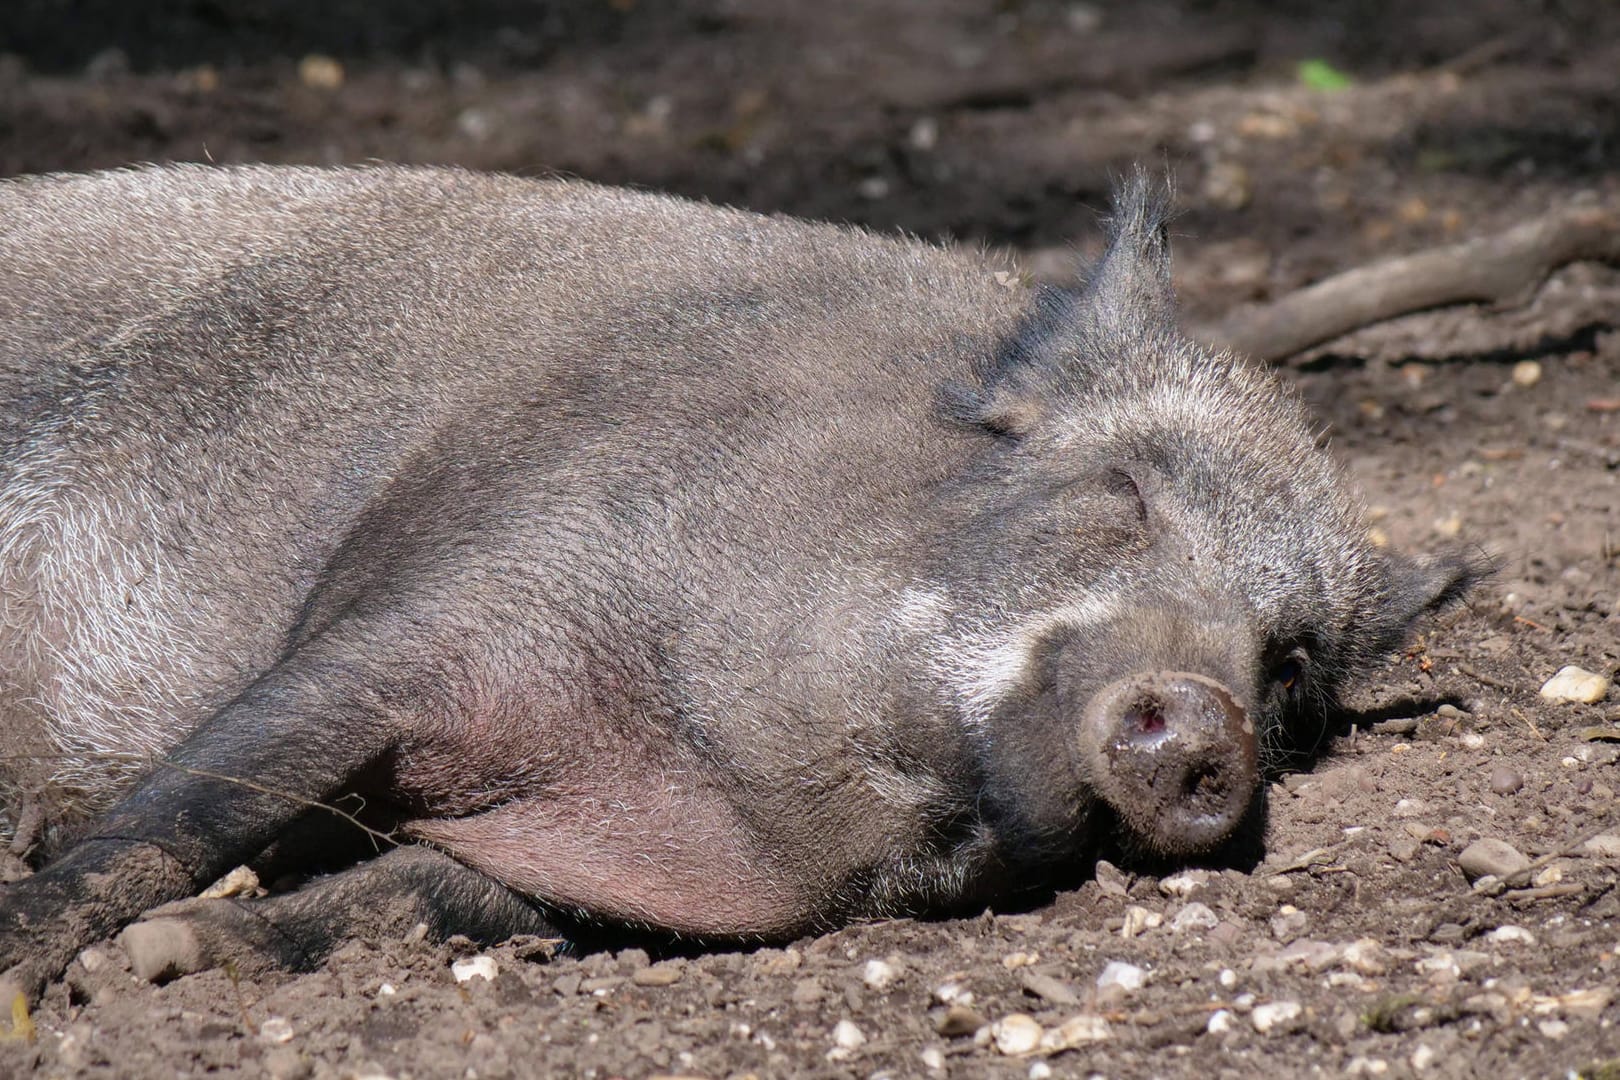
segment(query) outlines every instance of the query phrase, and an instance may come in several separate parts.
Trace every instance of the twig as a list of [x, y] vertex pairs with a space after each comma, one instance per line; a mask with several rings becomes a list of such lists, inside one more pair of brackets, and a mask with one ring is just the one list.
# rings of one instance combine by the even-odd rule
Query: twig
[[192, 775], [227, 782], [257, 793], [283, 799], [308, 808], [323, 810], [345, 820], [380, 844], [395, 847], [400, 843], [391, 832], [385, 832], [372, 828], [361, 821], [354, 815], [336, 806], [258, 784], [243, 778], [163, 761], [161, 766]]
[[1547, 741], [1547, 736], [1539, 730], [1532, 719], [1516, 707], [1510, 709], [1513, 715], [1525, 723], [1531, 733], [1536, 737], [1544, 742]]
[[1233, 314], [1218, 324], [1195, 329], [1194, 335], [1265, 361], [1278, 361], [1359, 328], [1412, 312], [1466, 302], [1488, 302], [1501, 305], [1527, 298], [1552, 271], [1568, 263], [1585, 260], [1620, 261], [1620, 211], [1611, 206], [1582, 205], [1555, 211], [1497, 234], [1399, 257], [1347, 271], [1296, 291], [1273, 302]]
[[1510, 692], [1516, 691], [1516, 687], [1512, 684], [1480, 672], [1467, 664], [1456, 664], [1456, 671], [1484, 685]]

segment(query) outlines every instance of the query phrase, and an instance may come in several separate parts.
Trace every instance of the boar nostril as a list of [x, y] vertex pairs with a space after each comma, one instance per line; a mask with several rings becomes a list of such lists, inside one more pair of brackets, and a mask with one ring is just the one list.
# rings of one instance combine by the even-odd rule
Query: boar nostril
[[1127, 714], [1128, 722], [1135, 733], [1146, 735], [1161, 733], [1166, 727], [1165, 711], [1161, 702], [1152, 698], [1146, 698], [1138, 701], [1131, 706]]
[[1183, 793], [1189, 802], [1219, 802], [1224, 800], [1228, 787], [1223, 769], [1211, 764], [1205, 764], [1189, 770], [1183, 779]]

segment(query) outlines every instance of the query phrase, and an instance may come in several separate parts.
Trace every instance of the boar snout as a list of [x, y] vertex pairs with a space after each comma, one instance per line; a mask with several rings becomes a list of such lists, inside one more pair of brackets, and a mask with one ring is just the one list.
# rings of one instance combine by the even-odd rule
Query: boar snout
[[1135, 840], [1161, 856], [1185, 856], [1210, 851], [1231, 836], [1251, 805], [1259, 786], [1257, 741], [1253, 722], [1227, 689], [1214, 679], [1185, 672], [1152, 672], [1128, 676], [1107, 686], [1092, 700], [1082, 719], [1081, 748], [1095, 790], [1132, 832]]

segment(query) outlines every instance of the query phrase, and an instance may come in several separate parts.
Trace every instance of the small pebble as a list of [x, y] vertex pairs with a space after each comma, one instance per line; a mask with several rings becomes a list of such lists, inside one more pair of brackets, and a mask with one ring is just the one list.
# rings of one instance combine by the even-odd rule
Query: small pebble
[[1419, 1044], [1412, 1053], [1409, 1059], [1414, 1071], [1421, 1072], [1430, 1067], [1436, 1061], [1437, 1053], [1429, 1044]]
[[867, 1038], [863, 1031], [854, 1023], [847, 1019], [842, 1019], [832, 1028], [832, 1040], [837, 1048], [852, 1051], [862, 1046], [867, 1042]]
[[882, 991], [888, 988], [897, 978], [898, 972], [894, 965], [884, 960], [872, 959], [865, 964], [862, 975], [863, 981], [868, 987], [876, 991]]
[[1057, 978], [1036, 971], [1027, 971], [1020, 977], [1021, 986], [1026, 992], [1058, 1006], [1072, 1006], [1079, 1004], [1079, 997], [1069, 986]]
[[309, 54], [302, 58], [298, 66], [299, 80], [310, 88], [327, 91], [339, 89], [345, 80], [344, 68], [340, 62], [329, 56], [318, 54]]
[[1524, 782], [1523, 776], [1514, 768], [1507, 766], [1498, 766], [1491, 771], [1489, 782], [1491, 790], [1498, 795], [1510, 795], [1515, 794], [1522, 789]]
[[1487, 940], [1496, 943], [1520, 943], [1530, 946], [1536, 945], [1536, 938], [1530, 931], [1523, 927], [1509, 924], [1496, 928], [1487, 935]]
[[943, 1036], [954, 1037], [974, 1034], [987, 1025], [989, 1021], [982, 1014], [964, 1005], [957, 1004], [949, 1007], [936, 1025], [936, 1031]]
[[482, 978], [486, 980], [493, 981], [498, 973], [498, 965], [493, 957], [486, 955], [478, 955], [452, 961], [451, 969], [455, 982], [466, 983], [475, 978]]
[[1574, 665], [1570, 665], [1562, 668], [1542, 686], [1539, 692], [1543, 699], [1558, 702], [1596, 703], [1605, 698], [1609, 685], [1609, 679]]
[[1225, 1034], [1233, 1029], [1236, 1021], [1233, 1013], [1225, 1009], [1215, 1010], [1209, 1017], [1206, 1026], [1206, 1030], [1209, 1034], [1218, 1035]]
[[1468, 845], [1458, 857], [1458, 864], [1470, 882], [1487, 875], [1503, 878], [1529, 867], [1530, 859], [1507, 842], [1493, 838], [1483, 838]]
[[109, 958], [105, 951], [98, 947], [92, 946], [81, 951], [76, 959], [86, 972], [93, 973], [99, 970], [109, 962]]
[[1031, 1064], [1027, 1074], [1030, 1080], [1048, 1080], [1053, 1074], [1052, 1067], [1043, 1061], [1037, 1061]]
[[1176, 932], [1211, 929], [1220, 923], [1219, 917], [1207, 905], [1197, 902], [1189, 902], [1171, 920], [1171, 929]]
[[1147, 929], [1157, 928], [1163, 921], [1162, 915], [1139, 905], [1130, 905], [1125, 911], [1120, 933], [1124, 938], [1134, 938]]
[[1465, 732], [1458, 736], [1458, 742], [1463, 748], [1471, 750], [1478, 750], [1484, 748], [1486, 740], [1483, 735], [1475, 732]]
[[1223, 968], [1218, 975], [1218, 981], [1221, 986], [1226, 989], [1232, 989], [1237, 984], [1237, 977], [1235, 972], [1230, 968]]
[[1286, 1026], [1301, 1016], [1303, 1008], [1299, 1001], [1285, 1000], [1255, 1006], [1250, 1017], [1251, 1023], [1257, 1032], [1265, 1034], [1281, 1026]]
[[645, 987], [660, 987], [673, 985], [681, 980], [683, 976], [682, 970], [676, 963], [663, 963], [634, 970], [630, 979], [635, 985]]
[[1112, 1030], [1106, 1018], [1100, 1015], [1080, 1014], [1065, 1021], [1057, 1027], [1046, 1031], [1040, 1042], [1040, 1050], [1054, 1053], [1090, 1043], [1105, 1041], [1112, 1037]]
[[996, 1049], [1004, 1055], [1013, 1056], [1029, 1053], [1037, 1048], [1045, 1032], [1042, 1026], [1029, 1015], [1015, 1013], [1002, 1018], [991, 1025], [991, 1033]]
[[199, 898], [206, 899], [228, 898], [239, 895], [253, 897], [265, 895], [258, 877], [253, 870], [245, 866], [239, 866], [230, 871], [199, 894]]
[[1537, 384], [1542, 376], [1542, 367], [1539, 362], [1531, 360], [1517, 362], [1512, 368], [1511, 377], [1514, 384], [1522, 388], [1528, 388]]
[[1186, 898], [1207, 885], [1211, 876], [1208, 870], [1190, 870], [1162, 880], [1159, 885], [1159, 890], [1169, 897]]
[[1391, 969], [1392, 957], [1376, 940], [1369, 938], [1362, 938], [1354, 941], [1343, 949], [1341, 957], [1344, 966], [1363, 975], [1377, 975], [1386, 973]]
[[930, 1046], [923, 1049], [919, 1055], [924, 1067], [931, 1071], [942, 1071], [945, 1067], [945, 1055], [939, 1047]]
[[1555, 1040], [1563, 1038], [1569, 1032], [1569, 1026], [1566, 1022], [1556, 1019], [1546, 1019], [1538, 1022], [1537, 1027], [1544, 1037]]
[[261, 1040], [274, 1044], [283, 1044], [291, 1041], [294, 1036], [294, 1028], [288, 1019], [277, 1016], [272, 1016], [263, 1021], [259, 1028], [259, 1036]]
[[1620, 859], [1620, 834], [1605, 833], [1591, 837], [1581, 845], [1580, 853], [1588, 857], [1608, 859]]
[[1142, 988], [1146, 981], [1146, 972], [1141, 967], [1121, 961], [1109, 961], [1097, 978], [1097, 985], [1100, 989], [1116, 985], [1126, 992], [1133, 992]]

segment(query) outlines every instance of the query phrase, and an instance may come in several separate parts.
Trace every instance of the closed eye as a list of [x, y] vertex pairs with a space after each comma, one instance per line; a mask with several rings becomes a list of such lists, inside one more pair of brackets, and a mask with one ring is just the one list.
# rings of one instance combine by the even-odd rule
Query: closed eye
[[1104, 479], [1104, 487], [1112, 493], [1128, 500], [1134, 505], [1139, 522], [1145, 524], [1148, 519], [1148, 507], [1139, 485], [1131, 474], [1121, 469], [1114, 469], [1106, 473]]

